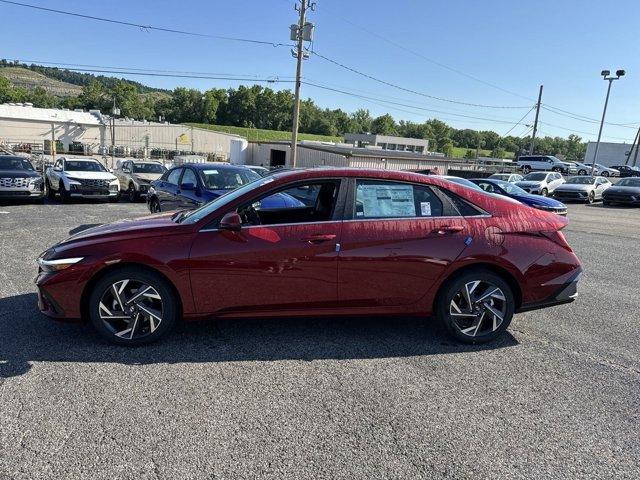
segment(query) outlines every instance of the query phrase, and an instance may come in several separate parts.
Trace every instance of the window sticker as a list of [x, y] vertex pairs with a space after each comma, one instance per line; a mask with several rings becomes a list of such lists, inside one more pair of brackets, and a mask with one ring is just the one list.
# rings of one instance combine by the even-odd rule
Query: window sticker
[[363, 184], [358, 186], [357, 196], [363, 207], [363, 214], [367, 217], [411, 217], [415, 216], [415, 208], [413, 190], [412, 185], [383, 185], [375, 184], [371, 185]]
[[431, 216], [431, 203], [429, 202], [422, 202], [420, 203], [421, 211], [421, 216]]
[[203, 173], [206, 175], [216, 175], [218, 174], [218, 170], [203, 170]]

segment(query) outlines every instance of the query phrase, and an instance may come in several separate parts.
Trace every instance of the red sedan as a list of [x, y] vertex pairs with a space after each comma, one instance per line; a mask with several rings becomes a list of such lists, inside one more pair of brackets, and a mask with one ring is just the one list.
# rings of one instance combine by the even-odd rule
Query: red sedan
[[[323, 315], [435, 315], [455, 338], [464, 342], [490, 342], [506, 329], [515, 313], [574, 301], [582, 266], [560, 231], [568, 223], [565, 218], [526, 206], [509, 199], [458, 185], [438, 177], [405, 172], [353, 169], [325, 168], [284, 172], [256, 180], [193, 210], [122, 221], [85, 230], [45, 251], [38, 260], [39, 307], [46, 315], [61, 319], [88, 319], [109, 341], [131, 345], [154, 341], [169, 333], [181, 317], [188, 321], [203, 318]], [[294, 207], [261, 208], [266, 197], [284, 193], [301, 201]]]

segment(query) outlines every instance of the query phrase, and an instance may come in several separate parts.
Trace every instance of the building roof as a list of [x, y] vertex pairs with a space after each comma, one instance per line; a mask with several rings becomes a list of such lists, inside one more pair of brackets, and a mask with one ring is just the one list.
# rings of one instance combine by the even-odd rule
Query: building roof
[[80, 125], [95, 126], [100, 126], [104, 124], [104, 118], [99, 111], [89, 111], [91, 112], [43, 108], [37, 108], [32, 106], [32, 104], [10, 103], [0, 104], [0, 119], [10, 120], [55, 123], [72, 123]]

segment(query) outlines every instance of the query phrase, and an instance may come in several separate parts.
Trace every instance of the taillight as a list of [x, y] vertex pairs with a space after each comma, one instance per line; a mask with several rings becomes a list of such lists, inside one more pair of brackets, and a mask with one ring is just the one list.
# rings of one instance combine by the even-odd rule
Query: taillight
[[545, 237], [561, 247], [571, 252], [573, 252], [564, 235], [560, 230], [555, 230], [557, 231], [539, 232]]

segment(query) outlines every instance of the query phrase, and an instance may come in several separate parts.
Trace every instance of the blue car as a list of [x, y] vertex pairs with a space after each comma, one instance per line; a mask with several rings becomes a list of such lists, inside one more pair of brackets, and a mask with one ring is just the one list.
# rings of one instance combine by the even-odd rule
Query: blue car
[[[262, 178], [259, 174], [242, 165], [232, 165], [224, 163], [200, 163], [196, 164], [186, 164], [174, 167], [167, 171], [160, 179], [153, 181], [147, 199], [147, 204], [150, 211], [154, 213], [178, 210], [193, 209], [243, 185]], [[278, 193], [263, 199], [260, 203], [260, 209], [294, 208], [306, 206], [304, 200], [285, 193]]]
[[502, 180], [487, 178], [482, 179], [470, 179], [470, 181], [476, 184], [483, 190], [487, 192], [512, 198], [524, 204], [534, 208], [555, 213], [559, 215], [567, 215], [567, 207], [562, 203], [551, 198], [528, 193], [516, 185]]

